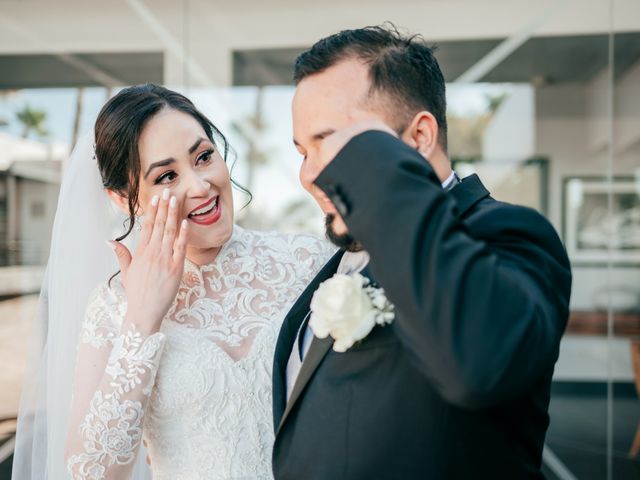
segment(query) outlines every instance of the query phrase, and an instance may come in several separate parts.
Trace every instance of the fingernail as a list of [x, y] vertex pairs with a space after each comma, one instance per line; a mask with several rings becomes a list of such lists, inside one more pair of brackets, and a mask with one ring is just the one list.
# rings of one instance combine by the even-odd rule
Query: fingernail
[[181, 228], [186, 229], [188, 225], [188, 221], [185, 219], [183, 219], [181, 224]]
[[112, 241], [106, 240], [105, 242], [109, 247], [111, 249], [115, 251], [116, 250], [116, 246]]
[[163, 200], [167, 200], [169, 197], [170, 191], [168, 188], [163, 190], [162, 197]]
[[171, 208], [175, 208], [177, 204], [177, 200], [175, 196], [172, 196], [170, 202], [170, 206]]
[[156, 195], [155, 194], [152, 198], [152, 206], [157, 206], [159, 202], [159, 197]]

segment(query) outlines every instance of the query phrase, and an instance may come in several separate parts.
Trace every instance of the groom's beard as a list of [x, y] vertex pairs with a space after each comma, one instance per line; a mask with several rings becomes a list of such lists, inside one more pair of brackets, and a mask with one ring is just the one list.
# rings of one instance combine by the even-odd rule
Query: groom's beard
[[353, 238], [348, 232], [344, 234], [338, 234], [333, 230], [332, 225], [335, 218], [335, 214], [327, 214], [325, 218], [326, 237], [335, 245], [350, 252], [357, 252], [363, 250], [362, 245]]

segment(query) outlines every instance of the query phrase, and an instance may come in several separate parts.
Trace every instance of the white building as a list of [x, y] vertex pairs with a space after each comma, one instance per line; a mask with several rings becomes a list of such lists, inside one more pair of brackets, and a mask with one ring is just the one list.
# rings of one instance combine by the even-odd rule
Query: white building
[[56, 208], [63, 161], [67, 154], [67, 148], [62, 145], [49, 145], [0, 133], [0, 266], [13, 265], [44, 265], [47, 260], [50, 239], [51, 227]]

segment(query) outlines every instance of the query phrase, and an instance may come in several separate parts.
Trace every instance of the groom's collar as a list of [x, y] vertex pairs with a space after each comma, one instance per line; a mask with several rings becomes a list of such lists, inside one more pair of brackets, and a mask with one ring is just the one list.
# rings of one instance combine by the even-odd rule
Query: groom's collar
[[337, 268], [336, 273], [347, 274], [359, 273], [368, 265], [370, 257], [367, 251], [361, 250], [356, 252], [345, 252]]
[[456, 172], [452, 170], [449, 176], [441, 183], [442, 185], [443, 190], [448, 191], [452, 189], [455, 186], [461, 181], [459, 177]]

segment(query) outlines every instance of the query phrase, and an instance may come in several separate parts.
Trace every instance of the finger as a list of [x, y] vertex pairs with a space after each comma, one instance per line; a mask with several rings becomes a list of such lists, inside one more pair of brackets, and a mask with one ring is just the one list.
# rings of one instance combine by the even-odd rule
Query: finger
[[171, 196], [169, 203], [169, 207], [167, 219], [164, 231], [164, 236], [162, 242], [162, 250], [171, 256], [178, 228], [178, 218], [179, 206], [176, 196]]
[[176, 240], [173, 251], [173, 259], [174, 263], [180, 265], [184, 263], [188, 238], [189, 229], [187, 220], [183, 219], [180, 225], [180, 228], [177, 240]]
[[113, 249], [115, 253], [121, 270], [124, 276], [127, 271], [131, 262], [132, 257], [127, 247], [119, 242], [113, 241], [107, 241], [107, 244]]
[[149, 204], [148, 209], [145, 211], [143, 223], [139, 239], [139, 246], [142, 246], [148, 244], [153, 228], [158, 208], [159, 200], [159, 195], [154, 195], [151, 200]]
[[167, 187], [163, 192], [159, 204], [153, 226], [153, 230], [148, 244], [154, 244], [160, 247], [164, 233], [168, 212], [170, 191]]

